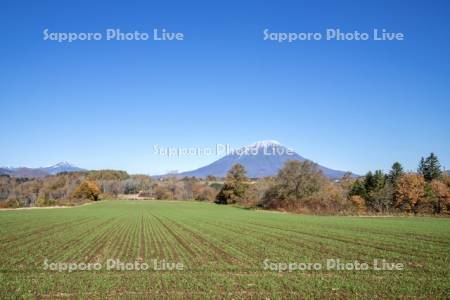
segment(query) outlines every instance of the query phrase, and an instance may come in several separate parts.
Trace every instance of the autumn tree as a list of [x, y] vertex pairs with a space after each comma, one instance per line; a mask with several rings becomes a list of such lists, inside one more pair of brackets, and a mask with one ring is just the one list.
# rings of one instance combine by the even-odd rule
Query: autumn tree
[[271, 188], [274, 184], [274, 178], [272, 177], [266, 177], [258, 180], [249, 186], [244, 203], [243, 204], [249, 207], [254, 206], [259, 206], [261, 205], [261, 201], [263, 198], [267, 190]]
[[297, 160], [292, 160], [285, 162], [284, 166], [278, 173], [275, 179], [275, 184], [264, 194], [263, 205], [267, 207], [292, 207], [294, 208], [300, 206], [302, 201], [318, 192], [323, 188], [327, 181], [315, 163], [308, 161], [301, 162]]
[[248, 189], [248, 177], [246, 176], [246, 172], [245, 167], [240, 164], [234, 164], [228, 172], [223, 186], [219, 193], [217, 194], [215, 203], [220, 204], [233, 204], [242, 201], [245, 197], [246, 193]]
[[173, 194], [166, 186], [160, 185], [155, 185], [154, 189], [153, 190], [154, 197], [159, 200], [166, 200], [170, 199], [173, 200]]
[[432, 213], [439, 214], [447, 211], [450, 206], [450, 188], [446, 184], [442, 182], [434, 179], [431, 183], [427, 184], [426, 191], [426, 200], [427, 204], [430, 208]]
[[100, 189], [98, 186], [95, 181], [88, 180], [84, 180], [74, 191], [72, 194], [72, 197], [78, 199], [86, 199], [94, 201], [99, 201]]
[[395, 191], [396, 207], [404, 211], [408, 212], [412, 212], [417, 213], [420, 203], [424, 196], [425, 181], [423, 176], [411, 173], [401, 176], [397, 181], [396, 187]]
[[437, 157], [434, 153], [432, 153], [426, 158], [421, 158], [418, 169], [419, 174], [421, 174], [427, 182], [430, 182], [436, 179], [439, 179], [442, 175], [442, 173], [441, 166]]
[[441, 178], [441, 181], [445, 184], [450, 188], [450, 173], [449, 171], [445, 171], [447, 172], [444, 172]]
[[350, 200], [355, 207], [356, 207], [356, 211], [359, 213], [365, 213], [367, 210], [366, 204], [364, 198], [361, 198], [363, 197], [356, 195], [354, 195], [350, 197]]
[[204, 183], [196, 183], [193, 187], [193, 196], [194, 200], [201, 201], [211, 201], [211, 202], [215, 200], [217, 195], [217, 190], [209, 186], [208, 184]]

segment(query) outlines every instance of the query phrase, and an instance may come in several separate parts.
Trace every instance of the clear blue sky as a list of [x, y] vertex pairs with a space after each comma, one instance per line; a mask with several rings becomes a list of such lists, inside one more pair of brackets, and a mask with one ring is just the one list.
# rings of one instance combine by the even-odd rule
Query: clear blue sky
[[[123, 169], [133, 173], [159, 174], [171, 170], [190, 170], [213, 161], [218, 157], [195, 157], [167, 158], [154, 154], [153, 144], [172, 147], [211, 146], [223, 142], [238, 147], [260, 140], [275, 139], [306, 157], [332, 168], [352, 171], [361, 174], [371, 169], [387, 169], [397, 159], [408, 169], [416, 169], [419, 157], [435, 151], [444, 166], [450, 168], [449, 114], [450, 108], [450, 1], [300, 1], [120, 1], [3, 1], [0, 5], [1, 44], [0, 51], [0, 165], [38, 167], [66, 160], [82, 167]], [[263, 41], [263, 29], [279, 32], [319, 31], [337, 27], [347, 31], [371, 31], [376, 28], [405, 33], [406, 40], [393, 42], [357, 41], [317, 41], [286, 43]], [[42, 31], [46, 28], [54, 32], [103, 32], [107, 28], [119, 28], [123, 31], [151, 31], [156, 28], [185, 33], [185, 40], [181, 42], [131, 41], [101, 41], [62, 43], [44, 41]]]

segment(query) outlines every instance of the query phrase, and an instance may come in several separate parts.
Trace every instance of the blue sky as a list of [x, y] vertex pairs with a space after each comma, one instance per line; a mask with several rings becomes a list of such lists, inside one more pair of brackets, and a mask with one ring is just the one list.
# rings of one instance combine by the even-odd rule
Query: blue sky
[[[123, 169], [133, 173], [159, 174], [171, 170], [189, 170], [205, 165], [219, 157], [163, 157], [154, 153], [154, 144], [169, 147], [214, 147], [217, 143], [240, 147], [260, 140], [275, 139], [304, 156], [331, 168], [351, 171], [361, 174], [374, 169], [387, 169], [397, 159], [408, 169], [416, 169], [418, 159], [434, 150], [443, 165], [450, 168], [449, 114], [450, 108], [450, 45], [448, 33], [450, 29], [450, 2], [444, 1], [303, 1], [122, 1], [19, 1], [2, 2], [0, 12], [2, 45], [0, 49], [0, 165], [43, 166], [66, 160], [85, 168], [98, 169], [102, 168]], [[344, 31], [370, 32], [376, 28], [405, 33], [405, 41], [378, 42], [374, 41], [305, 41], [288, 44], [262, 40], [265, 27], [274, 32], [322, 32], [328, 28], [340, 28]], [[150, 32], [155, 28], [184, 33], [186, 40], [174, 42], [139, 41], [92, 41], [65, 43], [42, 40], [45, 27], [52, 32], [103, 32], [108, 28], [118, 28], [124, 32], [136, 30]]]

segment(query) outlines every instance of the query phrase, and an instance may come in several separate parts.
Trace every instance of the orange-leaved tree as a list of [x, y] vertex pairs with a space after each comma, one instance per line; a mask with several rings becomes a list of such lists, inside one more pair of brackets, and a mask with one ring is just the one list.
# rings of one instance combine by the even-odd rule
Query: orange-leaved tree
[[84, 180], [74, 191], [72, 194], [73, 199], [74, 198], [81, 199], [86, 199], [95, 201], [99, 200], [100, 190], [100, 189], [95, 181], [89, 180]]
[[407, 174], [403, 175], [397, 180], [395, 191], [396, 207], [404, 211], [408, 212], [412, 212], [416, 213], [421, 201], [424, 196], [425, 181], [423, 176], [412, 173]]
[[437, 214], [441, 213], [446, 212], [450, 205], [450, 189], [444, 182], [437, 180], [433, 180], [430, 184], [430, 191], [428, 196], [430, 204], [432, 208], [432, 212]]
[[358, 195], [354, 195], [350, 197], [350, 200], [355, 207], [356, 207], [357, 213], [365, 213], [367, 210], [366, 204], [364, 198]]

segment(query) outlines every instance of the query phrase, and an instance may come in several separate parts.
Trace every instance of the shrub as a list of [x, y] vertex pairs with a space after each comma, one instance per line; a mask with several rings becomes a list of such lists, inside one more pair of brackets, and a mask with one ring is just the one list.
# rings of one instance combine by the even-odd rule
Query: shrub
[[4, 206], [7, 208], [18, 208], [22, 206], [20, 201], [16, 198], [11, 198], [6, 201]]
[[194, 199], [198, 201], [209, 201], [211, 202], [215, 200], [217, 195], [217, 191], [213, 188], [208, 186], [205, 186], [200, 189], [194, 194]]
[[157, 185], [154, 191], [154, 195], [156, 199], [161, 200], [166, 200], [173, 199], [173, 194], [169, 189], [168, 187]]
[[36, 201], [36, 206], [41, 207], [46, 206], [46, 199], [42, 197], [39, 197]]
[[52, 199], [48, 199], [43, 197], [39, 197], [36, 201], [36, 206], [41, 207], [51, 206], [56, 205], [56, 201]]

